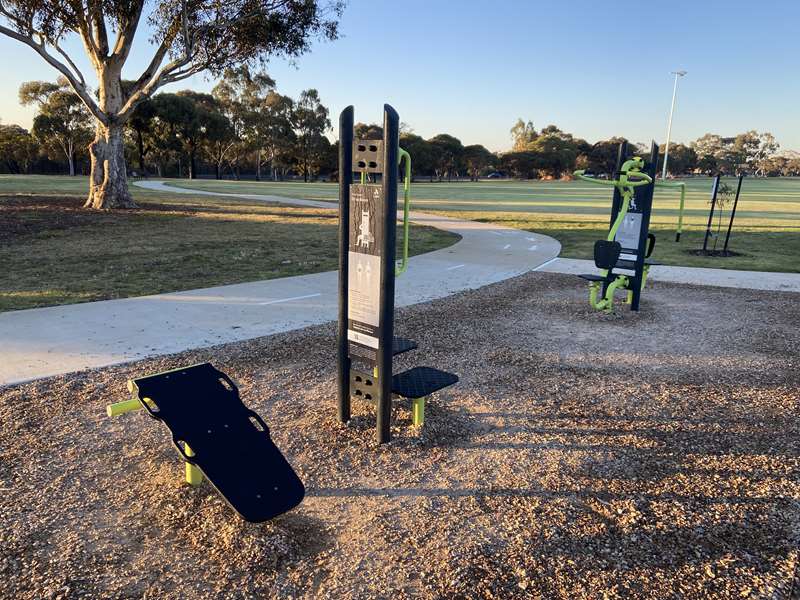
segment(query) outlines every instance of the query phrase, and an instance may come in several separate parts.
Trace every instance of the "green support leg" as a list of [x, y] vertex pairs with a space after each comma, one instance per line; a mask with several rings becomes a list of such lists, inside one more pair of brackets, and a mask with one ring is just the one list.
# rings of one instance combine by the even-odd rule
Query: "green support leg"
[[[202, 472], [195, 466], [188, 462], [185, 462], [185, 474], [186, 482], [193, 486], [197, 486], [201, 484], [203, 480]], [[195, 454], [188, 445], [185, 445], [185, 451], [187, 456], [194, 456]]]
[[412, 401], [412, 411], [413, 415], [412, 418], [412, 422], [414, 426], [422, 426], [424, 423], [425, 401], [425, 397], [414, 399]]

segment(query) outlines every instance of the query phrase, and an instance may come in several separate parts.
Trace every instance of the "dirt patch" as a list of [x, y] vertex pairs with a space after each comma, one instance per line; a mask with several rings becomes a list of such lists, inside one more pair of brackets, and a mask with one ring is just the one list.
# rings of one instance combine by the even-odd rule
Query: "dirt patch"
[[729, 258], [749, 256], [750, 255], [729, 250], [712, 250], [694, 249], [692, 250], [686, 250], [685, 253], [691, 256], [713, 257], [720, 258]]
[[70, 196], [19, 195], [0, 195], [0, 242], [10, 243], [20, 238], [59, 231], [84, 226], [124, 224], [132, 215], [148, 213], [190, 214], [197, 211], [185, 206], [156, 203], [143, 203], [136, 209], [121, 211], [95, 211], [82, 208], [86, 198]]
[[[334, 325], [0, 389], [0, 595], [9, 598], [75, 597], [480, 598], [789, 598], [797, 559], [800, 428], [797, 419], [800, 303], [796, 295], [652, 283], [639, 312], [608, 316], [589, 310], [585, 287], [574, 277], [538, 273], [397, 312], [398, 333], [419, 341], [420, 349], [397, 358], [396, 370], [421, 363], [458, 372], [462, 382], [429, 400], [425, 427], [413, 429], [408, 404], [395, 404], [392, 444], [375, 445], [373, 407], [356, 401], [349, 425], [336, 421]], [[163, 428], [139, 412], [108, 420], [104, 404], [125, 399], [125, 378], [207, 359], [239, 381], [246, 403], [265, 417], [274, 438], [306, 483], [308, 495], [299, 508], [262, 526], [244, 524], [207, 485], [194, 490], [181, 482], [182, 468]]]

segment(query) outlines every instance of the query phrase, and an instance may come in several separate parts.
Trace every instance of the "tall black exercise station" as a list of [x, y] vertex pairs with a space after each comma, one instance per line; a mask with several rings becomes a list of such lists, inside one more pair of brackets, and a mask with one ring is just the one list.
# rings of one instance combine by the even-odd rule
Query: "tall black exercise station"
[[[340, 115], [339, 180], [339, 312], [337, 357], [338, 363], [338, 415], [341, 422], [349, 422], [351, 414], [351, 398], [356, 397], [375, 404], [377, 439], [380, 444], [390, 441], [392, 395], [412, 399], [413, 424], [420, 425], [424, 422], [425, 397], [458, 381], [458, 376], [429, 367], [416, 367], [393, 376], [393, 356], [418, 348], [416, 342], [394, 336], [394, 324], [398, 174], [401, 151], [399, 147], [399, 115], [388, 103], [383, 110], [383, 140], [354, 140], [354, 108], [348, 106]], [[408, 235], [408, 195], [406, 195], [404, 232]], [[411, 163], [407, 163], [407, 178]], [[403, 152], [406, 161], [411, 158]]]
[[[607, 240], [595, 242], [594, 259], [596, 267], [602, 270], [602, 275], [584, 274], [579, 276], [590, 282], [590, 302], [593, 307], [608, 312], [613, 311], [614, 293], [617, 289], [628, 290], [627, 302], [632, 311], [638, 311], [641, 297], [650, 267], [659, 263], [649, 259], [655, 245], [655, 235], [648, 233], [653, 201], [658, 154], [658, 146], [652, 142], [649, 160], [645, 161], [638, 157], [628, 160], [628, 142], [622, 142], [619, 146], [614, 179], [610, 181], [590, 178], [583, 175], [583, 171], [577, 171], [576, 175], [583, 180], [614, 186], [609, 235]], [[597, 294], [602, 289], [601, 300], [597, 301]]]
[[[634, 198], [629, 207], [625, 218], [614, 239], [621, 244], [620, 258], [613, 268], [633, 270], [630, 287], [631, 295], [630, 307], [632, 311], [638, 311], [642, 292], [646, 279], [645, 269], [658, 263], [649, 259], [654, 249], [656, 238], [649, 230], [654, 195], [658, 156], [658, 146], [652, 141], [650, 155], [644, 170], [652, 179], [652, 183], [634, 189]], [[613, 196], [610, 223], [612, 227], [622, 207], [623, 199], [619, 189], [615, 187]], [[621, 142], [618, 152], [616, 172], [619, 172], [621, 165], [625, 162], [628, 151], [628, 142]]]

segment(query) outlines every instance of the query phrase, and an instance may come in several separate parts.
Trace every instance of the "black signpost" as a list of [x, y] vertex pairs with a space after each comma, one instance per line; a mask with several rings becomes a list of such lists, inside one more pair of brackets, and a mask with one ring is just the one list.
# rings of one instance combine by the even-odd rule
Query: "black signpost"
[[354, 112], [352, 106], [345, 109], [340, 116], [339, 176], [340, 180], [339, 269], [338, 380], [338, 416], [343, 423], [350, 419], [352, 395], [376, 404], [377, 439], [381, 444], [390, 440], [392, 394], [414, 400], [415, 424], [422, 424], [426, 396], [458, 381], [457, 376], [427, 367], [417, 367], [393, 377], [392, 370], [393, 355], [417, 348], [416, 343], [394, 336], [394, 313], [399, 142], [399, 116], [391, 106], [384, 105], [383, 140], [354, 140]]

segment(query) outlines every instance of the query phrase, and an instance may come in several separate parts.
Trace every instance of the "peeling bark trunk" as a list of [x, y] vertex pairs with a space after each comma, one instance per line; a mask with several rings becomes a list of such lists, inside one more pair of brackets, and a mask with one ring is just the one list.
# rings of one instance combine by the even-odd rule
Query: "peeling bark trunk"
[[98, 124], [95, 139], [89, 146], [89, 153], [91, 161], [90, 186], [89, 196], [84, 206], [88, 208], [101, 209], [124, 208], [136, 208], [135, 204], [128, 188], [126, 166], [124, 154], [123, 129], [121, 125], [110, 125]]
[[140, 175], [144, 176], [146, 172], [144, 161], [144, 154], [145, 156], [143, 136], [141, 129], [136, 129], [137, 139], [138, 158], [139, 166], [141, 172]]
[[74, 146], [72, 139], [70, 138], [67, 145], [67, 153], [69, 168], [69, 176], [75, 176]]

